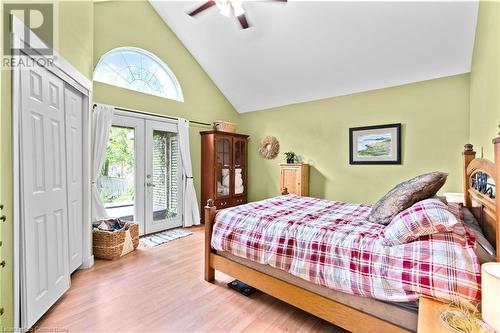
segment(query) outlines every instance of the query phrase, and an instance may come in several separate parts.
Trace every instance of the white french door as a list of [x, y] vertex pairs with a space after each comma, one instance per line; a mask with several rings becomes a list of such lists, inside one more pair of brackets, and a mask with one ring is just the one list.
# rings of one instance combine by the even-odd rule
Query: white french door
[[98, 181], [98, 186], [100, 190], [101, 199], [108, 215], [126, 221], [133, 221], [139, 224], [140, 235], [144, 234], [144, 133], [144, 120], [115, 113], [113, 117], [112, 129], [111, 127], [105, 158], [101, 175]]
[[182, 225], [181, 195], [180, 191], [181, 187], [181, 181], [179, 148], [177, 130], [177, 125], [172, 123], [150, 120], [146, 120], [146, 163], [145, 168], [146, 172], [145, 211], [145, 232], [150, 233], [176, 227]]
[[148, 234], [180, 226], [182, 225], [181, 162], [179, 151], [177, 131], [177, 124], [158, 117], [147, 116], [136, 113], [121, 111], [116, 111], [114, 116], [104, 164], [99, 181], [101, 196], [108, 214], [113, 217], [138, 223], [140, 235]]

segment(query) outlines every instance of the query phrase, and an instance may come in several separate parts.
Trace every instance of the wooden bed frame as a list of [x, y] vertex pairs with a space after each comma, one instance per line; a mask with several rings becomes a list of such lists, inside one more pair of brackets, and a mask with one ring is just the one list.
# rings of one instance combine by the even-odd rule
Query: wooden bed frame
[[[270, 295], [334, 324], [352, 332], [366, 332], [367, 327], [373, 333], [409, 332], [408, 330], [369, 314], [304, 289], [295, 285], [248, 267], [219, 255], [210, 247], [214, 221], [217, 210], [212, 199], [209, 199], [205, 208], [205, 258], [204, 277], [206, 281], [212, 282], [215, 278], [215, 269], [246, 283]], [[495, 198], [490, 197], [491, 187], [488, 183], [500, 179], [500, 137], [493, 140], [494, 148], [495, 163], [483, 158], [475, 158], [475, 153], [471, 144], [466, 144], [463, 154], [464, 199], [466, 205], [478, 220], [486, 237], [497, 249], [497, 261], [500, 261], [500, 252], [497, 246], [500, 242], [500, 229], [499, 225], [500, 217], [500, 195]], [[422, 308], [419, 312], [419, 328], [421, 324]]]

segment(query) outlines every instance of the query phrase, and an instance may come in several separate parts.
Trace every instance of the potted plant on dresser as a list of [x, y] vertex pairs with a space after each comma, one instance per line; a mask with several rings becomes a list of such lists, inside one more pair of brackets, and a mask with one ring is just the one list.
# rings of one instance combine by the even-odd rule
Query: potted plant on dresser
[[286, 163], [288, 164], [292, 164], [296, 162], [297, 160], [297, 155], [293, 152], [285, 152], [284, 154], [286, 158]]

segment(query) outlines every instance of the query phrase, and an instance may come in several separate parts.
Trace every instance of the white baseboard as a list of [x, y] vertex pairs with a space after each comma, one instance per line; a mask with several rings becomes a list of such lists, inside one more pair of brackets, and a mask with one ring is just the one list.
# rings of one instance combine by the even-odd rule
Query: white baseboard
[[77, 269], [81, 270], [84, 269], [88, 269], [92, 267], [93, 267], [94, 263], [94, 257], [95, 256], [91, 255], [83, 261], [82, 265]]

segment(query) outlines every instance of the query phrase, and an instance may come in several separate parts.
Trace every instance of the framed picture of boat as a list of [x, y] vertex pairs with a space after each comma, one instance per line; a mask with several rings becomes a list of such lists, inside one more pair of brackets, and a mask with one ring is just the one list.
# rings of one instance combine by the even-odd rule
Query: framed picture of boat
[[396, 124], [392, 124], [349, 128], [349, 147], [350, 148], [349, 159], [350, 164], [401, 164], [401, 123]]

